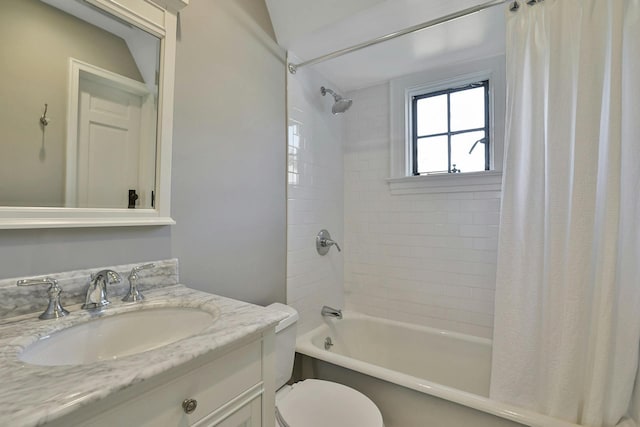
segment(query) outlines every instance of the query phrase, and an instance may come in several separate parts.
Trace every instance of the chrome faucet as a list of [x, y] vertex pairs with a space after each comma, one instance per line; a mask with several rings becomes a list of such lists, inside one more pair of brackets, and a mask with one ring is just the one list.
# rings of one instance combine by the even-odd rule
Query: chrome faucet
[[342, 310], [333, 308], [328, 306], [323, 306], [321, 312], [322, 316], [325, 317], [332, 317], [340, 319], [343, 319]]
[[123, 302], [140, 302], [145, 299], [142, 294], [137, 288], [139, 278], [138, 274], [141, 270], [148, 269], [155, 267], [155, 263], [149, 263], [143, 265], [137, 266], [132, 269], [128, 277], [128, 279], [130, 286], [128, 293], [122, 299]]
[[81, 308], [87, 310], [105, 308], [110, 302], [107, 297], [107, 284], [111, 284], [118, 283], [122, 280], [120, 275], [116, 272], [112, 270], [103, 270], [93, 275], [92, 273], [87, 291], [85, 302]]

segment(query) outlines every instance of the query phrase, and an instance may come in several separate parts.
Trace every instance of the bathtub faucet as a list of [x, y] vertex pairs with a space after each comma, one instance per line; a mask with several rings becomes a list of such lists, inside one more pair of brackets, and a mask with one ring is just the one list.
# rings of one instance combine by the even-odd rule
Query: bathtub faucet
[[332, 317], [340, 319], [343, 317], [342, 312], [340, 309], [336, 309], [328, 306], [323, 306], [321, 313], [323, 317]]

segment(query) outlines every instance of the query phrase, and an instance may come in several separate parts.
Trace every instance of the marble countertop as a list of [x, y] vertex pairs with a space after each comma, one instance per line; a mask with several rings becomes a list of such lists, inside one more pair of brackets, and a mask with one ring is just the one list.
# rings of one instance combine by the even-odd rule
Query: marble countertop
[[[285, 313], [238, 301], [190, 289], [180, 284], [146, 291], [144, 302], [137, 304], [130, 304], [113, 301], [109, 308], [99, 314], [83, 310], [77, 306], [67, 307], [72, 313], [63, 319], [41, 321], [37, 318], [38, 312], [0, 320], [0, 425], [10, 427], [36, 426], [51, 421], [134, 384], [141, 382], [210, 352], [222, 349], [249, 335], [261, 333], [286, 317]], [[86, 321], [98, 316], [102, 317], [135, 310], [161, 307], [182, 307], [195, 308], [207, 311], [217, 317], [216, 321], [200, 333], [157, 349], [116, 359], [75, 366], [39, 366], [27, 364], [19, 360], [18, 355], [24, 348], [41, 337]]]

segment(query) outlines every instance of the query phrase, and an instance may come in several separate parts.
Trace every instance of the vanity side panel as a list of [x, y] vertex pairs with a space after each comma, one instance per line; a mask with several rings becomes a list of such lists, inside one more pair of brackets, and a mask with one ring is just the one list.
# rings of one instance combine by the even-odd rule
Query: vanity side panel
[[262, 345], [262, 379], [264, 389], [262, 399], [262, 425], [267, 426], [275, 425], [275, 394], [276, 390], [275, 379], [275, 329], [274, 328], [263, 334]]

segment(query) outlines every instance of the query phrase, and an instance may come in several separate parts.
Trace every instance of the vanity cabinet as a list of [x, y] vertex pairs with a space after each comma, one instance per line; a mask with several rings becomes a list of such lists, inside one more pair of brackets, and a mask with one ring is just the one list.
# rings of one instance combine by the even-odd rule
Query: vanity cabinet
[[263, 426], [261, 415], [261, 398], [255, 398], [255, 399], [241, 407], [236, 411], [220, 422], [209, 423], [205, 422], [201, 424], [199, 422], [198, 427], [252, 427]]
[[200, 358], [171, 370], [140, 384], [135, 384], [106, 398], [46, 425], [55, 426], [111, 427], [115, 426], [176, 427], [245, 427], [274, 426], [273, 416], [275, 404], [273, 348], [274, 332], [269, 331], [249, 341], [245, 339], [226, 351]]

